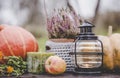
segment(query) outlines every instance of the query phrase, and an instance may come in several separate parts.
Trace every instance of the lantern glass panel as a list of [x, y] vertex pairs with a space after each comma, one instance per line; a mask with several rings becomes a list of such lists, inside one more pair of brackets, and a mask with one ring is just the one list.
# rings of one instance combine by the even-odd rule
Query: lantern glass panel
[[101, 43], [97, 40], [78, 40], [76, 43], [76, 54], [77, 66], [79, 66], [79, 68], [97, 68], [101, 66], [102, 64], [102, 55], [98, 54], [101, 52], [102, 54], [102, 50]]

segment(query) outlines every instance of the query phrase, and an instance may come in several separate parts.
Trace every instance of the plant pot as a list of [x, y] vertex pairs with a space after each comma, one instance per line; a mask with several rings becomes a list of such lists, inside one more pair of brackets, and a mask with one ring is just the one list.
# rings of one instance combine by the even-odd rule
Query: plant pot
[[57, 43], [62, 42], [60, 43], [64, 42], [66, 43], [67, 42], [74, 42], [74, 39], [71, 39], [62, 38], [58, 39], [50, 39], [48, 40], [55, 42], [59, 42]]
[[65, 60], [67, 64], [67, 68], [66, 71], [68, 72], [72, 72], [73, 70], [74, 65], [73, 64], [72, 59], [73, 61], [72, 56], [70, 53], [71, 52], [75, 51], [74, 50], [74, 39], [49, 39], [46, 43], [46, 51], [49, 52], [53, 52], [54, 53]]

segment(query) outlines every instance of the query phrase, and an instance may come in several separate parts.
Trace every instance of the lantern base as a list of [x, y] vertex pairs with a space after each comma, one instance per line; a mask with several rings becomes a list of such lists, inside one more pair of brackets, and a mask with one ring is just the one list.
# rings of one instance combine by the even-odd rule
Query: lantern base
[[85, 74], [92, 75], [90, 74], [98, 75], [102, 74], [102, 69], [100, 68], [75, 68], [73, 72], [76, 74], [81, 74], [85, 75], [83, 74], [87, 75]]

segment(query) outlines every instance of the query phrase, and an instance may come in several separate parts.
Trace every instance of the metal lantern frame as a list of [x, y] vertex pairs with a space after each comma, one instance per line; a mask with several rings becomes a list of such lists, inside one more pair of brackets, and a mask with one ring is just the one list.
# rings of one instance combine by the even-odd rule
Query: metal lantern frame
[[[102, 41], [101, 41], [96, 37], [98, 36], [96, 36], [92, 33], [87, 34], [89, 33], [86, 34], [82, 33], [78, 35], [75, 40], [75, 45], [74, 54], [75, 58], [74, 56], [75, 61], [74, 59], [76, 67], [74, 70], [75, 73], [78, 73], [85, 74], [83, 73], [87, 74], [88, 73], [89, 74], [94, 73], [98, 74], [96, 73], [102, 73], [103, 69], [103, 47]], [[77, 55], [101, 55], [102, 59], [101, 60], [101, 66], [97, 68], [80, 68], [78, 64]], [[101, 50], [102, 52], [76, 52], [77, 42], [79, 41], [80, 43], [80, 40], [96, 40], [100, 42], [101, 46]], [[87, 26], [83, 26], [87, 28], [88, 28], [90, 27], [86, 25]], [[84, 27], [79, 27], [82, 29]], [[91, 32], [92, 32], [92, 30], [88, 30]], [[93, 27], [95, 26], [91, 26], [91, 28]], [[90, 22], [89, 25], [91, 24]], [[87, 35], [86, 37], [84, 36]], [[87, 21], [87, 23], [88, 23], [88, 22]], [[86, 31], [87, 31], [87, 30], [86, 29]], [[83, 31], [82, 30], [82, 32], [83, 32]], [[83, 35], [83, 36], [82, 37], [82, 35]]]

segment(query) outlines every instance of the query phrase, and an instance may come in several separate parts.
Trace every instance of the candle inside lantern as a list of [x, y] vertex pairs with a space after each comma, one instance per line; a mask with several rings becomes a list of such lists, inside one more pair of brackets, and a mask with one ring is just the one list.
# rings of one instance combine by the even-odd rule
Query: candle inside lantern
[[88, 64], [84, 64], [84, 68], [89, 68], [91, 66]]

